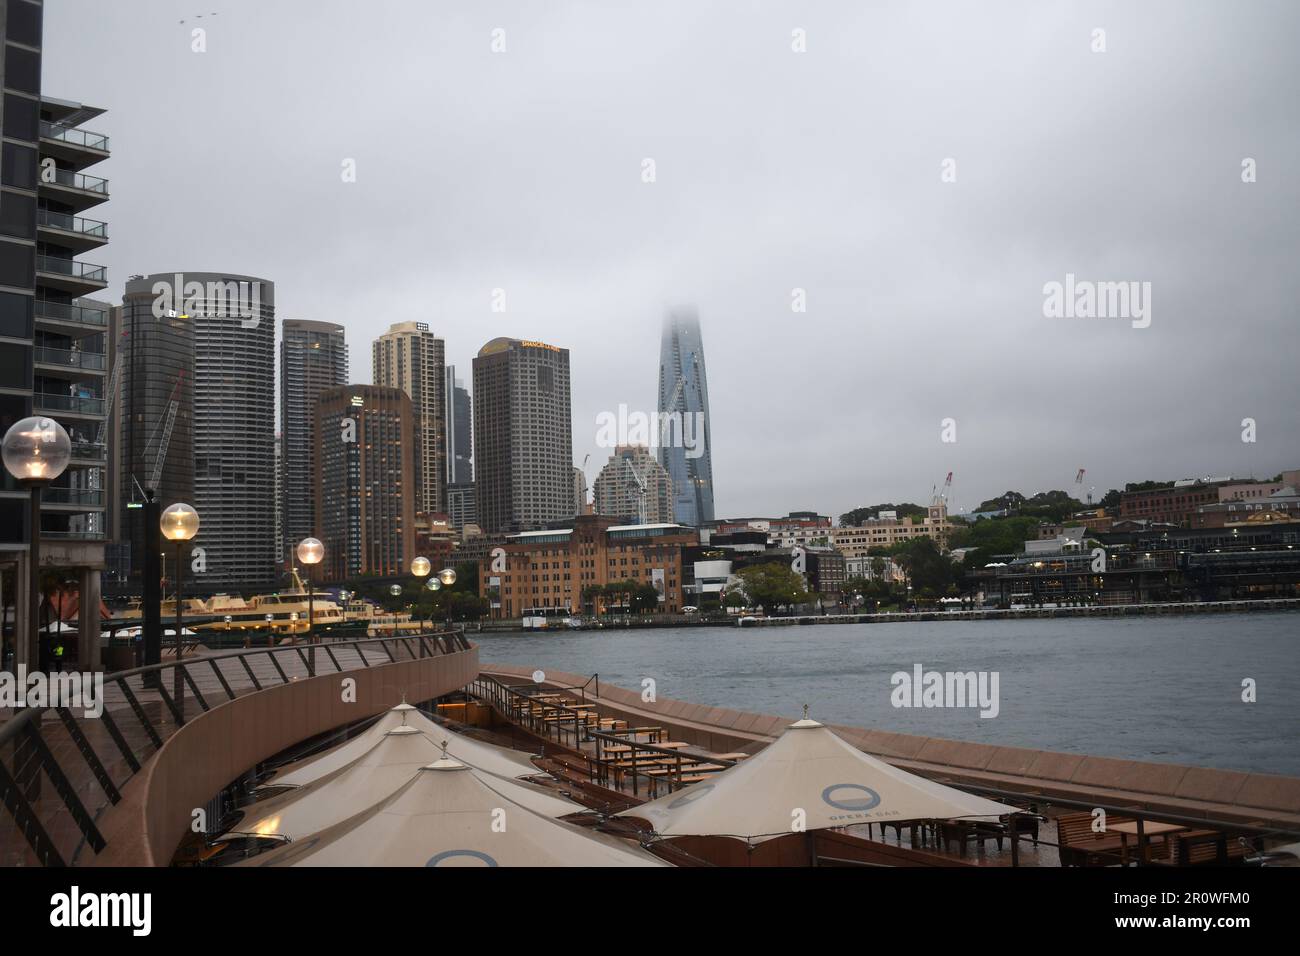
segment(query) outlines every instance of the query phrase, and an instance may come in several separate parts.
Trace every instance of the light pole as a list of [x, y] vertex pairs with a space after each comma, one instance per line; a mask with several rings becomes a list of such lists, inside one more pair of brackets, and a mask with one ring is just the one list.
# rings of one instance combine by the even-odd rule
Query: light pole
[[[324, 546], [319, 540], [313, 537], [306, 537], [297, 546], [296, 553], [299, 561], [307, 567], [308, 595], [308, 644], [313, 646], [316, 642], [314, 631], [314, 594], [312, 576], [312, 570], [315, 565], [320, 563], [324, 555]], [[310, 647], [308, 656], [309, 676], [314, 676], [314, 647]]]
[[174, 672], [174, 693], [177, 709], [183, 721], [184, 709], [182, 666], [183, 642], [183, 577], [182, 548], [185, 542], [192, 539], [198, 533], [200, 521], [198, 513], [187, 503], [175, 503], [164, 510], [160, 518], [160, 529], [164, 537], [176, 543], [176, 600], [175, 633], [176, 662]]
[[26, 661], [29, 667], [39, 667], [39, 619], [40, 529], [41, 489], [59, 477], [65, 471], [71, 456], [71, 442], [64, 428], [54, 420], [41, 415], [20, 420], [9, 428], [0, 442], [0, 456], [7, 471], [22, 485], [30, 490], [29, 534], [28, 629], [26, 637], [27, 650], [25, 655], [18, 655], [20, 639], [15, 629], [15, 661]]
[[[438, 578], [444, 586], [449, 588], [454, 584], [457, 579], [456, 571], [452, 568], [448, 567], [441, 570], [438, 575]], [[446, 603], [446, 624], [450, 628], [451, 608], [451, 598], [449, 594]]]
[[[418, 556], [412, 560], [410, 567], [411, 574], [417, 578], [425, 578], [430, 574], [432, 566], [430, 561], [426, 557]], [[416, 608], [419, 614], [420, 623], [422, 628], [424, 618], [423, 615], [423, 610], [419, 600], [417, 592]], [[428, 585], [432, 585], [433, 581], [431, 580]], [[431, 591], [437, 589], [430, 587]]]

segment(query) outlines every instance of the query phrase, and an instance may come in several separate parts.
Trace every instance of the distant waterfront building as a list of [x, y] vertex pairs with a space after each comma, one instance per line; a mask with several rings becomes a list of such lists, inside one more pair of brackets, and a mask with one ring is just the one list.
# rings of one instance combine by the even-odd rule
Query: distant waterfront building
[[659, 611], [676, 614], [683, 606], [683, 551], [699, 543], [696, 530], [671, 524], [621, 526], [608, 516], [575, 516], [565, 528], [526, 532], [507, 536], [504, 543], [504, 570], [494, 570], [489, 556], [480, 562], [480, 594], [490, 600], [492, 617], [511, 618], [532, 614], [571, 614], [585, 609], [608, 611], [622, 600], [613, 596], [583, 597], [587, 587], [630, 580], [654, 586], [660, 593]]
[[1173, 524], [1183, 527], [1191, 526], [1198, 507], [1219, 502], [1221, 487], [1237, 488], [1243, 485], [1241, 481], [1228, 477], [1219, 478], [1187, 479], [1176, 481], [1167, 487], [1123, 492], [1120, 497], [1120, 504], [1117, 519], [1121, 521], [1131, 520]]
[[674, 522], [673, 484], [666, 470], [651, 456], [648, 448], [641, 445], [617, 447], [593, 484], [595, 513], [624, 519], [629, 523], [657, 524]]
[[574, 506], [569, 361], [569, 351], [546, 343], [501, 337], [486, 343], [473, 361], [474, 468], [479, 522], [488, 534], [537, 529], [572, 518]]
[[[157, 497], [164, 507], [179, 500], [192, 504], [200, 515], [200, 531], [193, 544], [203, 549], [204, 569], [191, 584], [200, 592], [267, 592], [276, 584], [275, 487], [275, 334], [274, 283], [263, 279], [235, 274], [187, 272], [135, 277], [126, 283], [123, 302], [123, 433], [120, 486], [123, 503], [140, 500], [138, 492], [158, 474]], [[132, 565], [142, 568], [140, 510], [127, 510], [133, 540]]]
[[463, 381], [457, 379], [455, 366], [446, 366], [446, 384], [445, 407], [447, 411], [446, 422], [446, 445], [447, 485], [473, 483], [471, 401]]
[[661, 342], [658, 394], [659, 420], [679, 423], [682, 429], [675, 434], [659, 435], [659, 461], [672, 479], [674, 491], [674, 513], [679, 523], [699, 527], [714, 521], [714, 493], [711, 448], [711, 429], [705, 360], [698, 317], [692, 308], [671, 311], [665, 320]]
[[414, 428], [415, 417], [410, 399], [402, 389], [373, 385], [348, 385], [323, 390], [317, 399], [316, 426], [320, 439], [316, 469], [317, 528], [315, 536], [325, 545], [325, 556], [318, 574], [321, 579], [336, 580], [364, 574], [390, 575], [406, 573], [414, 552], [416, 536], [414, 478], [414, 462], [418, 448]]
[[431, 332], [426, 322], [406, 322], [393, 325], [373, 343], [373, 382], [377, 385], [400, 388], [411, 400], [415, 417], [414, 428], [418, 447], [414, 454], [416, 511], [445, 512], [444, 488], [447, 482], [447, 421], [445, 355], [444, 341]]
[[935, 541], [940, 550], [945, 550], [952, 527], [948, 517], [946, 505], [941, 502], [930, 506], [924, 519], [885, 517], [867, 521], [857, 526], [830, 528], [829, 533], [832, 546], [847, 558], [866, 557], [870, 548], [887, 547], [911, 538], [928, 537]]
[[296, 544], [313, 533], [316, 526], [314, 486], [315, 454], [320, 441], [315, 434], [315, 407], [320, 393], [326, 389], [347, 384], [348, 354], [343, 325], [328, 322], [301, 320], [284, 320], [280, 350], [280, 458], [278, 503], [280, 516], [279, 561], [294, 564]]
[[459, 531], [470, 525], [478, 525], [475, 486], [471, 484], [454, 484], [447, 487], [448, 510], [447, 514], [452, 528]]

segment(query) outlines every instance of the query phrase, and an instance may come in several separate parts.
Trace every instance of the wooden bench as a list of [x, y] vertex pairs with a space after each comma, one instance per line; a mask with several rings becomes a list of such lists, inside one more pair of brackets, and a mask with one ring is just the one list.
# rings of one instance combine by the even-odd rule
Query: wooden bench
[[1173, 849], [1169, 862], [1178, 866], [1211, 865], [1231, 865], [1240, 863], [1251, 850], [1236, 839], [1220, 831], [1204, 829], [1171, 834]]
[[[1056, 820], [1060, 861], [1062, 866], [1105, 866], [1119, 864], [1122, 854], [1123, 840], [1120, 834], [1109, 832], [1093, 832], [1093, 816], [1089, 813], [1060, 815]], [[1132, 822], [1132, 817], [1108, 816], [1108, 823]]]

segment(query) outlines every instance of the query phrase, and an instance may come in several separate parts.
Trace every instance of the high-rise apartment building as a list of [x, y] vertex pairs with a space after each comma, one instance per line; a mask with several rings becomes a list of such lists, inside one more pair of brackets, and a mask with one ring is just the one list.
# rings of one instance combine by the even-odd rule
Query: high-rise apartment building
[[414, 466], [418, 445], [413, 427], [416, 419], [410, 399], [402, 389], [371, 385], [347, 385], [323, 390], [317, 400], [316, 429], [321, 441], [317, 449], [315, 486], [317, 525], [315, 536], [324, 544], [325, 554], [318, 574], [331, 581], [363, 574], [405, 574], [414, 555], [416, 526], [415, 521]]
[[447, 483], [464, 485], [473, 483], [471, 404], [469, 393], [462, 381], [456, 378], [454, 366], [446, 366], [446, 412], [446, 445]]
[[[202, 571], [196, 570], [193, 587], [201, 593], [268, 591], [276, 584], [275, 490], [274, 283], [259, 278], [223, 273], [190, 272], [134, 277], [126, 285], [123, 303], [123, 440], [120, 483], [123, 502], [139, 500], [141, 489], [152, 486], [163, 507], [180, 500], [192, 504], [200, 515], [200, 531], [193, 544], [203, 549]], [[133, 541], [133, 567], [141, 567], [142, 528], [138, 509], [124, 512]]]
[[405, 392], [411, 400], [415, 417], [414, 425], [417, 445], [415, 460], [416, 512], [444, 512], [447, 463], [445, 350], [443, 341], [431, 332], [427, 323], [407, 322], [393, 325], [372, 344], [373, 384], [398, 388]]
[[459, 532], [469, 525], [478, 523], [475, 486], [471, 484], [456, 484], [448, 486], [447, 490], [448, 508], [447, 513], [451, 527]]
[[474, 464], [479, 522], [487, 534], [535, 529], [572, 518], [574, 505], [569, 360], [568, 350], [540, 342], [501, 337], [486, 343], [473, 361]]
[[648, 448], [643, 445], [619, 446], [602, 469], [593, 485], [594, 491], [595, 513], [624, 519], [629, 523], [653, 524], [674, 523], [673, 485], [668, 473], [651, 455]]
[[663, 432], [658, 437], [660, 463], [673, 481], [674, 512], [679, 523], [699, 527], [714, 521], [714, 494], [711, 451], [711, 430], [705, 361], [698, 317], [693, 309], [676, 309], [666, 317], [663, 328], [658, 390], [658, 407]]
[[282, 325], [280, 352], [280, 461], [278, 502], [281, 528], [278, 557], [281, 562], [294, 563], [296, 544], [313, 533], [316, 526], [314, 485], [316, 449], [320, 442], [315, 433], [315, 409], [319, 394], [326, 389], [348, 384], [348, 355], [343, 326], [328, 322], [301, 320], [285, 320]]
[[[107, 269], [77, 258], [100, 249], [108, 240], [106, 223], [82, 214], [109, 199], [107, 181], [82, 171], [109, 158], [108, 138], [81, 127], [104, 111], [42, 95], [43, 5], [29, 0], [0, 1], [0, 126], [4, 135], [0, 169], [0, 434], [27, 415], [44, 415], [59, 421], [72, 439], [72, 461], [63, 475], [44, 491], [38, 529], [29, 527], [26, 492], [0, 469], [0, 571], [24, 582], [17, 592], [26, 595], [26, 553], [33, 534], [41, 534], [44, 561], [79, 579], [83, 603], [97, 608], [106, 533], [105, 500], [108, 305], [85, 297], [107, 287]], [[83, 619], [81, 663], [98, 668], [98, 621]], [[22, 599], [17, 613], [24, 620], [31, 610]]]

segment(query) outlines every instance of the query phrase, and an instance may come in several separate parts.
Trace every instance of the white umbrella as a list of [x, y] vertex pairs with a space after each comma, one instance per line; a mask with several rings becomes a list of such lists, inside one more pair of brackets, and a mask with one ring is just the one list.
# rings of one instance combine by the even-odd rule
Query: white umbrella
[[659, 835], [720, 835], [751, 840], [807, 830], [844, 827], [874, 822], [1002, 816], [1016, 809], [965, 793], [893, 767], [858, 750], [819, 722], [805, 718], [789, 726], [780, 738], [755, 755], [706, 780], [618, 814], [648, 821]]
[[305, 786], [354, 762], [373, 748], [389, 730], [399, 726], [413, 726], [432, 736], [438, 741], [447, 740], [449, 754], [475, 767], [501, 776], [514, 778], [537, 775], [541, 772], [530, 760], [529, 755], [467, 738], [451, 732], [425, 717], [412, 705], [402, 703], [385, 712], [376, 722], [355, 737], [323, 753], [284, 767], [266, 782], [265, 786]]
[[[342, 821], [385, 800], [410, 780], [418, 770], [441, 757], [441, 748], [417, 728], [409, 725], [395, 727], [384, 734], [380, 741], [359, 759], [307, 785], [246, 807], [244, 820], [226, 834], [280, 837], [296, 841]], [[490, 779], [490, 785], [517, 803], [548, 818], [582, 812], [585, 808], [544, 787], [492, 776], [471, 768], [472, 772]]]
[[510, 800], [495, 787], [502, 781], [475, 774], [457, 760], [441, 759], [417, 771], [411, 780], [386, 801], [326, 830], [237, 865], [294, 866], [592, 866], [667, 866], [654, 855], [626, 842], [541, 816]]

